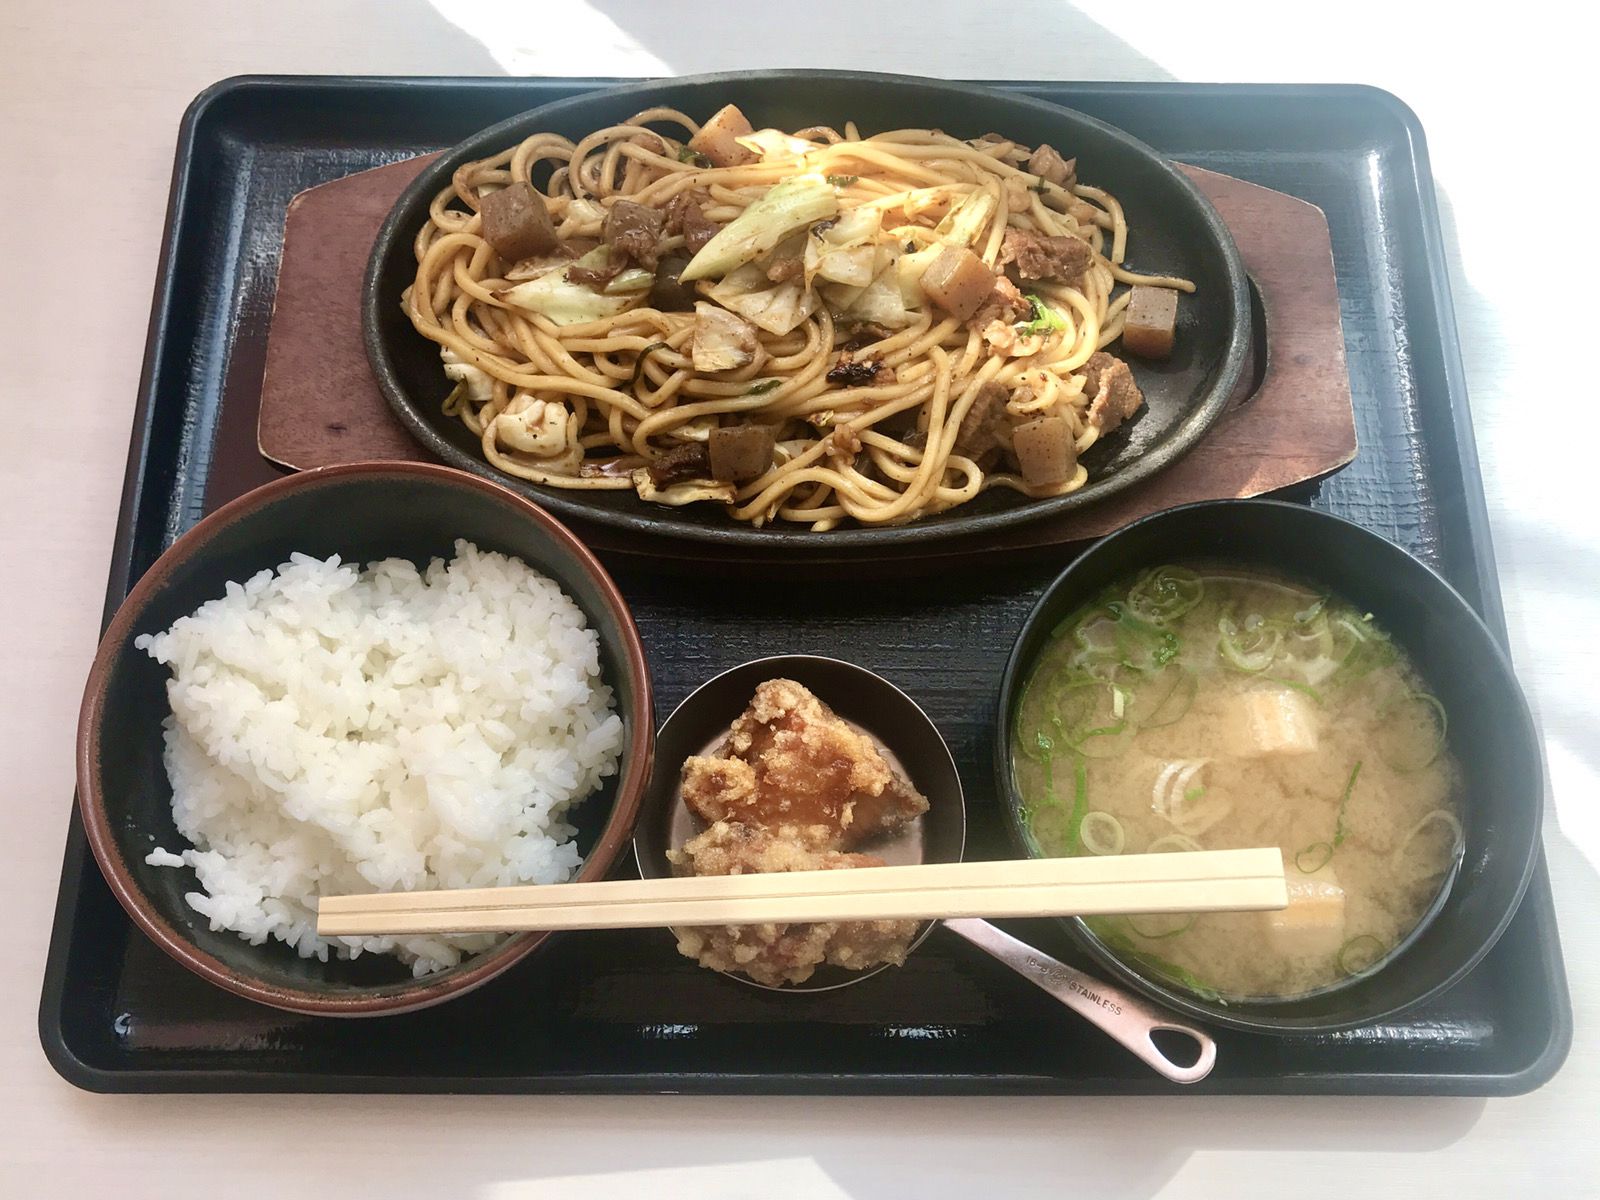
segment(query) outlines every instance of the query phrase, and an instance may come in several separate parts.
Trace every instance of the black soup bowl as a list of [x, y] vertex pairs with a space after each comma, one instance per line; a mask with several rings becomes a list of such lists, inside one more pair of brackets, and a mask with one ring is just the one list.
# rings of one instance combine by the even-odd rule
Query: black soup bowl
[[1040, 854], [1026, 826], [1012, 764], [1013, 727], [1024, 685], [1050, 635], [1064, 618], [1115, 583], [1162, 563], [1213, 560], [1283, 574], [1326, 589], [1367, 612], [1405, 649], [1449, 716], [1449, 747], [1462, 767], [1461, 815], [1465, 841], [1460, 866], [1442, 902], [1381, 968], [1307, 995], [1277, 1000], [1207, 1000], [1137, 967], [1077, 919], [1063, 921], [1078, 946], [1113, 975], [1169, 1007], [1219, 1025], [1266, 1033], [1291, 1034], [1332, 1031], [1381, 1021], [1434, 997], [1461, 979], [1488, 953], [1513, 917], [1532, 872], [1538, 848], [1544, 781], [1539, 741], [1525, 700], [1502, 648], [1466, 600], [1432, 569], [1393, 544], [1351, 522], [1295, 504], [1252, 500], [1197, 503], [1147, 517], [1093, 545], [1044, 593], [1025, 623], [1003, 674], [994, 749], [998, 785], [1014, 840], [1024, 856]]

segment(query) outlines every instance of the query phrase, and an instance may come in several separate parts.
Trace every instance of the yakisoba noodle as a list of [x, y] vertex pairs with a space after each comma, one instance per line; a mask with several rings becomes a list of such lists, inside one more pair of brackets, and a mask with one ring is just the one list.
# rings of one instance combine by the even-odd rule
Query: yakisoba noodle
[[[1130, 232], [1115, 197], [1076, 181], [1072, 161], [992, 135], [966, 142], [935, 130], [903, 129], [863, 138], [855, 127], [753, 132], [731, 105], [703, 127], [675, 110], [655, 108], [578, 141], [539, 132], [494, 157], [463, 165], [435, 199], [415, 245], [419, 269], [403, 303], [418, 332], [438, 344], [455, 387], [444, 407], [478, 437], [486, 460], [511, 476], [563, 489], [631, 489], [660, 503], [721, 502], [738, 521], [831, 527], [896, 524], [955, 507], [996, 486], [1043, 498], [1073, 492], [1088, 478], [1077, 458], [1141, 402], [1126, 366], [1101, 351], [1123, 335], [1131, 288], [1194, 290], [1187, 280], [1134, 274], [1122, 266]], [[691, 286], [672, 273], [692, 274], [713, 263]], [[742, 459], [717, 454], [740, 442]], [[965, 310], [992, 283], [978, 312]]]

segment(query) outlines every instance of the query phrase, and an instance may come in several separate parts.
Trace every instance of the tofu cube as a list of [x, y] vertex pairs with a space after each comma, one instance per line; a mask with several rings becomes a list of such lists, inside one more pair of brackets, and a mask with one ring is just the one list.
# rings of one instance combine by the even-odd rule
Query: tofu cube
[[1232, 752], [1240, 757], [1255, 758], [1308, 754], [1316, 751], [1319, 743], [1317, 710], [1310, 699], [1293, 690], [1261, 688], [1245, 692], [1236, 698], [1229, 727]]
[[1284, 954], [1320, 956], [1336, 954], [1345, 943], [1346, 919], [1345, 891], [1339, 884], [1333, 867], [1329, 864], [1310, 874], [1303, 873], [1286, 861], [1285, 874], [1289, 905], [1282, 910], [1265, 912], [1268, 936], [1275, 949]]

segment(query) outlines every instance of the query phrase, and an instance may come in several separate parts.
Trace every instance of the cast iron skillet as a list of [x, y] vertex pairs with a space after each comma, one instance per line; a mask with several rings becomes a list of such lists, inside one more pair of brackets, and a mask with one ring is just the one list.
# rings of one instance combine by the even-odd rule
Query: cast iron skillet
[[[1221, 414], [1246, 361], [1251, 314], [1245, 273], [1232, 237], [1209, 202], [1185, 176], [1146, 144], [1093, 118], [1043, 101], [962, 83], [858, 72], [775, 70], [643, 82], [552, 103], [488, 128], [442, 154], [406, 190], [379, 231], [364, 283], [362, 305], [365, 346], [378, 383], [398, 417], [419, 441], [449, 464], [507, 483], [560, 515], [636, 533], [749, 549], [782, 546], [787, 551], [900, 547], [1000, 529], [1094, 503], [1150, 476], [1189, 450]], [[1029, 144], [1047, 141], [1078, 161], [1079, 177], [1118, 196], [1130, 220], [1129, 267], [1190, 277], [1199, 290], [1181, 301], [1177, 348], [1166, 363], [1132, 362], [1147, 405], [1135, 419], [1084, 457], [1091, 481], [1070, 496], [1036, 502], [996, 489], [947, 514], [895, 528], [847, 528], [824, 533], [778, 528], [754, 529], [732, 520], [716, 506], [653, 507], [628, 492], [578, 492], [542, 487], [506, 477], [484, 462], [477, 442], [459, 421], [442, 416], [440, 405], [448, 389], [435, 345], [418, 335], [402, 312], [400, 298], [416, 272], [413, 243], [431, 201], [462, 163], [489, 156], [540, 130], [552, 130], [574, 139], [653, 106], [669, 106], [701, 119], [730, 102], [738, 104], [757, 127], [795, 128], [854, 120], [865, 134], [907, 127], [936, 127], [965, 138], [996, 130]]]
[[1538, 853], [1544, 775], [1539, 742], [1527, 705], [1504, 652], [1469, 604], [1433, 570], [1388, 541], [1348, 521], [1298, 505], [1253, 500], [1197, 503], [1152, 515], [1099, 542], [1072, 564], [1043, 595], [1025, 623], [1003, 675], [994, 745], [997, 781], [1014, 840], [1023, 854], [1039, 854], [1022, 816], [1011, 760], [1012, 727], [1023, 684], [1041, 648], [1060, 621], [1106, 588], [1149, 566], [1200, 559], [1224, 560], [1287, 574], [1328, 589], [1368, 612], [1405, 648], [1449, 715], [1449, 746], [1463, 769], [1464, 854], [1444, 899], [1380, 969], [1310, 995], [1290, 1000], [1210, 1002], [1139, 971], [1077, 919], [1063, 921], [1070, 935], [1107, 970], [1170, 1008], [1228, 1027], [1280, 1034], [1332, 1031], [1387, 1019], [1442, 992], [1468, 973], [1491, 949], [1517, 910]]

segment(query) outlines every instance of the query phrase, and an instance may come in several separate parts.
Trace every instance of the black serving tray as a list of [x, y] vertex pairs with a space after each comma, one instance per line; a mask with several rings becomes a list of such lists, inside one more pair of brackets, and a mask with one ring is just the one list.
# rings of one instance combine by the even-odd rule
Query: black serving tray
[[[299, 1017], [252, 1005], [195, 979], [132, 929], [93, 864], [75, 816], [70, 831], [40, 1012], [41, 1039], [54, 1066], [75, 1085], [101, 1091], [1148, 1093], [1173, 1090], [1110, 1040], [1001, 967], [939, 930], [904, 967], [835, 992], [796, 997], [755, 990], [690, 964], [657, 932], [566, 934], [481, 991], [421, 1014], [355, 1021]], [[1002, 82], [1111, 122], [1176, 158], [1296, 195], [1321, 206], [1330, 221], [1361, 450], [1351, 467], [1296, 498], [1355, 519], [1431, 562], [1475, 605], [1503, 640], [1504, 627], [1423, 134], [1413, 114], [1389, 94], [1367, 88]], [[198, 97], [183, 123], [107, 597], [106, 617], [169, 542], [211, 508], [274, 476], [255, 448], [256, 410], [287, 203], [302, 188], [442, 146], [519, 111], [605, 84], [594, 80], [283, 78], [229, 79]], [[706, 678], [747, 658], [794, 651], [842, 655], [879, 671], [921, 701], [949, 739], [967, 787], [972, 858], [1006, 855], [1000, 807], [990, 788], [989, 730], [1001, 668], [1026, 611], [1063, 562], [1035, 558], [903, 578], [889, 565], [855, 581], [783, 582], [617, 556], [608, 562], [639, 619], [663, 714]], [[1274, 1038], [1218, 1030], [1219, 1066], [1196, 1092], [1513, 1095], [1539, 1086], [1561, 1065], [1571, 1040], [1571, 1014], [1546, 871], [1541, 861], [1519, 913], [1491, 956], [1446, 996], [1391, 1023], [1325, 1036]], [[1070, 961], [1075, 954], [1054, 921], [1011, 923], [1017, 934]]]

